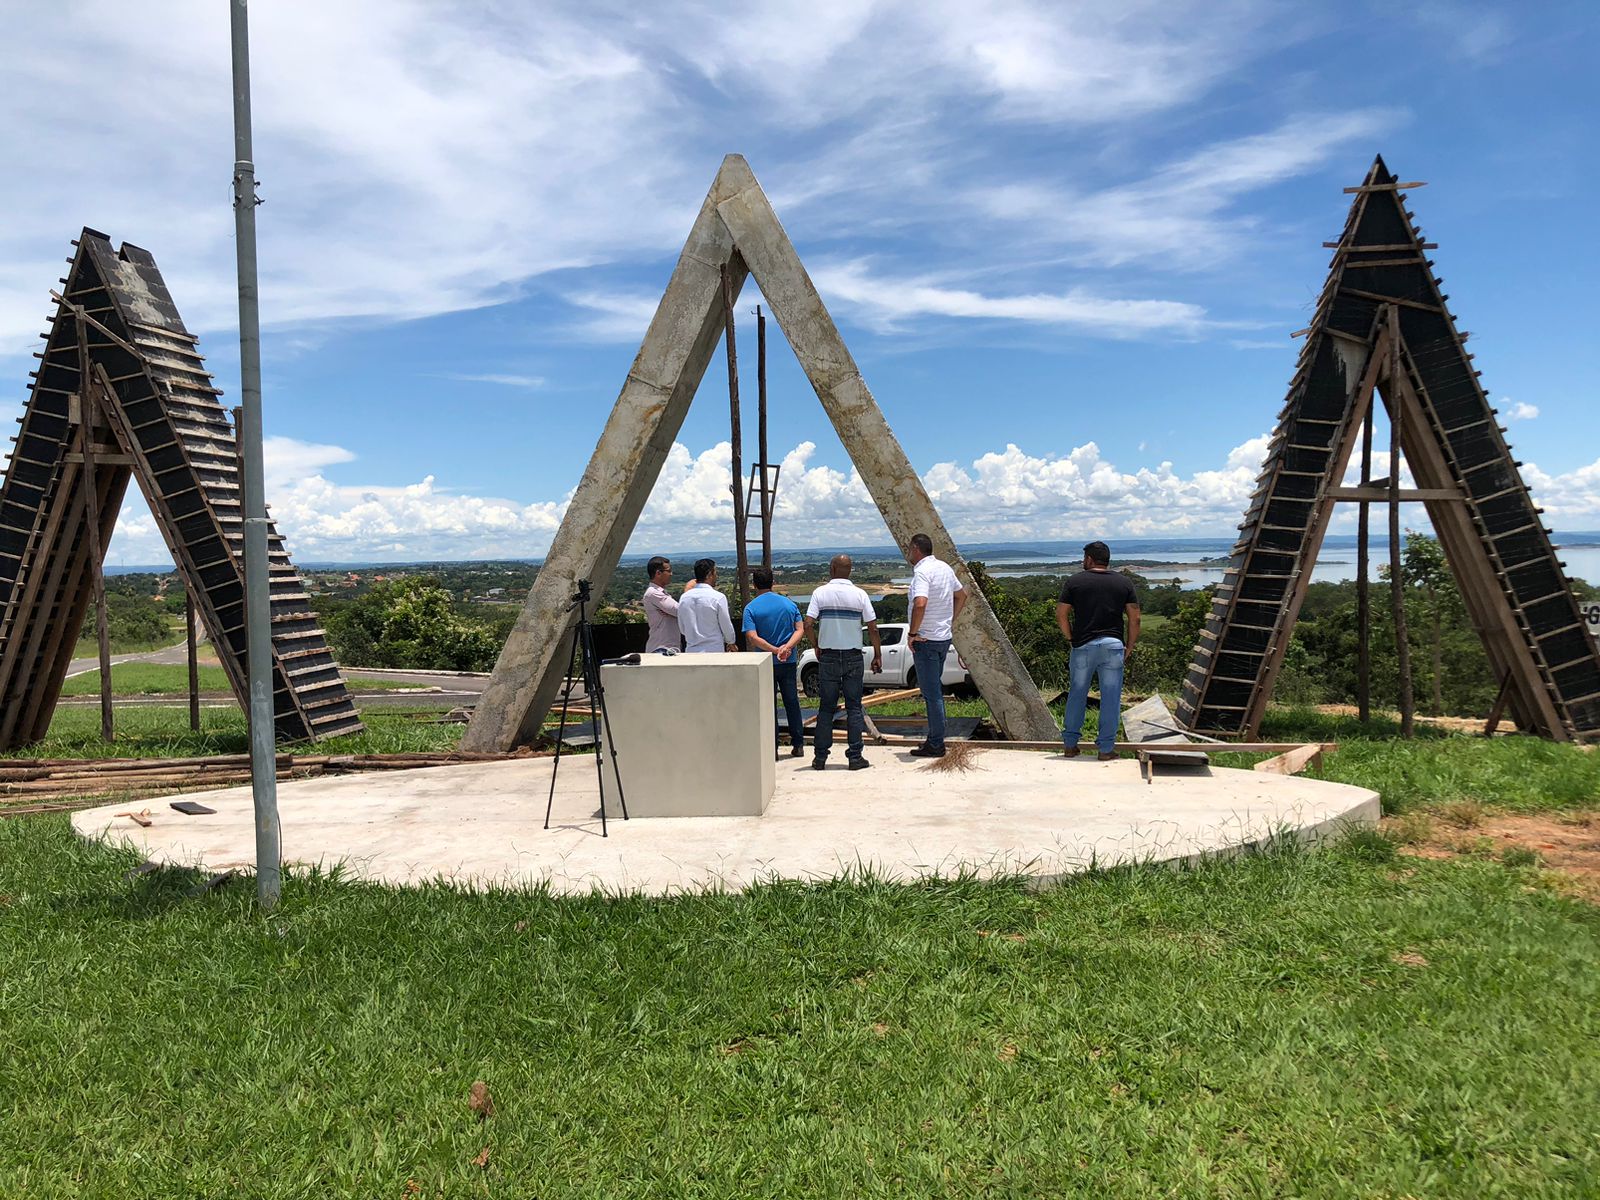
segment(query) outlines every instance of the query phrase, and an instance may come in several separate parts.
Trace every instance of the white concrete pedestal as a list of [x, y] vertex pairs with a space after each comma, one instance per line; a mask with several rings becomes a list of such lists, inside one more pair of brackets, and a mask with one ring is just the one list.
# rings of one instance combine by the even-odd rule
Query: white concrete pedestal
[[776, 726], [771, 655], [764, 653], [715, 653], [671, 656], [645, 655], [639, 666], [603, 666], [601, 670], [610, 727], [616, 734], [617, 764], [613, 773], [609, 745], [603, 739], [608, 811], [613, 819], [621, 815], [613, 785], [619, 774], [630, 817], [734, 816], [764, 814], [774, 793]]

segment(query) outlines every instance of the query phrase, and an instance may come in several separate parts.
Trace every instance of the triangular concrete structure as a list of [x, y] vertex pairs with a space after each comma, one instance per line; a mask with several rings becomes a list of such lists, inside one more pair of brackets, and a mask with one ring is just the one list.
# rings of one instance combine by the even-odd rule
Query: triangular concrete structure
[[[137, 481], [237, 698], [248, 706], [239, 458], [233, 429], [199, 351], [198, 339], [187, 331], [150, 253], [127, 242], [116, 252], [104, 234], [84, 228], [61, 295], [0, 490], [0, 750], [43, 738], [52, 717], [91, 598], [92, 564], [108, 545], [129, 480]], [[362, 730], [362, 723], [280, 534], [268, 526], [275, 724], [280, 739], [321, 739]]]
[[1600, 658], [1550, 540], [1464, 345], [1426, 254], [1431, 248], [1411, 221], [1400, 183], [1379, 158], [1358, 187], [1333, 261], [1234, 553], [1183, 685], [1178, 718], [1193, 730], [1253, 736], [1260, 725], [1336, 502], [1389, 500], [1390, 481], [1365, 489], [1340, 486], [1376, 392], [1399, 427], [1401, 450], [1418, 486], [1397, 493], [1398, 500], [1424, 503], [1518, 727], [1560, 740], [1600, 738]]
[[567, 605], [579, 579], [590, 579], [603, 594], [673, 443], [725, 327], [722, 273], [726, 267], [735, 299], [747, 275], [753, 276], [899, 546], [921, 531], [933, 538], [936, 552], [953, 566], [972, 596], [955, 631], [955, 643], [1000, 726], [1014, 739], [1037, 740], [1057, 737], [1057, 727], [990, 607], [960, 559], [929, 497], [879, 409], [775, 213], [742, 156], [726, 157], [692, 230], [609, 420], [463, 739], [464, 750], [507, 750], [536, 736], [564, 676], [573, 620]]

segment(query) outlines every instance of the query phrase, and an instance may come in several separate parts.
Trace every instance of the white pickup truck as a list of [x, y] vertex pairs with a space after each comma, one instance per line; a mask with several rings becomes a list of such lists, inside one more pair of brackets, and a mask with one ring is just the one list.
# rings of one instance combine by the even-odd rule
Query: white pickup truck
[[[863, 631], [864, 686], [898, 689], [917, 686], [912, 649], [907, 636], [909, 627], [906, 623], [884, 624], [878, 626], [882, 650], [882, 671], [876, 674], [871, 671], [872, 648], [867, 634]], [[970, 674], [953, 646], [946, 658], [942, 681], [945, 689], [968, 689], [972, 686]], [[817, 697], [819, 668], [815, 649], [808, 649], [802, 654], [799, 664], [799, 680], [801, 688], [810, 696]]]

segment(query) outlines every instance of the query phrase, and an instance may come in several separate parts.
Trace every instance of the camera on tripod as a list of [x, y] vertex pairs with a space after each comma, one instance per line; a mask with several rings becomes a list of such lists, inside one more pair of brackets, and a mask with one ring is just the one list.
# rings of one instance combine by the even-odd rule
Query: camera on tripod
[[592, 581], [580, 578], [565, 611], [578, 613], [562, 696], [561, 712], [544, 827], [549, 827], [573, 690], [581, 678], [589, 711], [590, 725], [594, 740], [602, 835], [608, 836], [605, 778], [601, 757], [608, 749], [623, 819], [628, 819], [626, 801], [617, 767], [617, 750], [606, 707], [600, 660], [595, 649], [592, 625], [588, 616], [588, 606], [592, 599]]

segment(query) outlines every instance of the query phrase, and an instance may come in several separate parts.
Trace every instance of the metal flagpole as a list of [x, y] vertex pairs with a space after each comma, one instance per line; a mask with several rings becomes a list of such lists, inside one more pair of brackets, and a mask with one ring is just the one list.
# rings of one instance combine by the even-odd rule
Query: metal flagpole
[[230, 0], [235, 156], [233, 177], [240, 323], [241, 418], [238, 428], [243, 466], [243, 506], [250, 750], [256, 829], [257, 902], [264, 911], [276, 906], [281, 892], [280, 827], [277, 807], [273, 683], [270, 633], [268, 544], [263, 472], [259, 316], [255, 225], [256, 191], [251, 128], [247, 0]]

